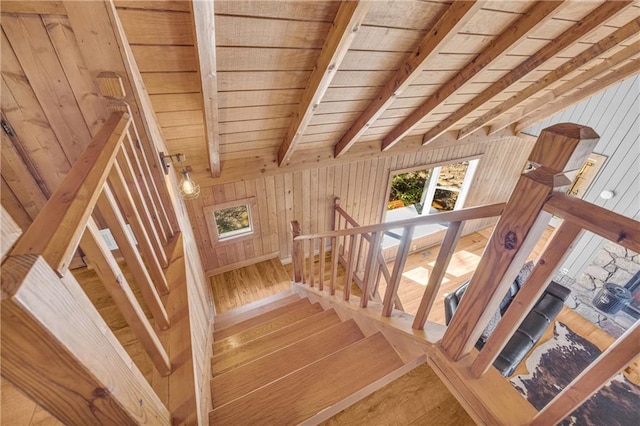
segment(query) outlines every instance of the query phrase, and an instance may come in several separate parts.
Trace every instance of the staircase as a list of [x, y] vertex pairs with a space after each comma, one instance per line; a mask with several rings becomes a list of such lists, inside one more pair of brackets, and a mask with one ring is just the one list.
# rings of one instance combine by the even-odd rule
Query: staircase
[[364, 333], [353, 319], [342, 320], [333, 309], [325, 309], [320, 305], [291, 292], [285, 292], [218, 315], [215, 319], [214, 346], [211, 387], [213, 409], [210, 413], [210, 423], [219, 425], [316, 423], [328, 418], [396, 378], [400, 371], [405, 372], [405, 363], [384, 336], [379, 332]]

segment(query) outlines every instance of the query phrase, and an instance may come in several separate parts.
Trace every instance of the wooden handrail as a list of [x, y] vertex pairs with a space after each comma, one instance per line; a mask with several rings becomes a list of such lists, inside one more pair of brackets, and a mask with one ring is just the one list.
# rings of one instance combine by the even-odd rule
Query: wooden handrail
[[12, 252], [13, 255], [28, 254], [41, 254], [60, 277], [64, 276], [102, 189], [120, 148], [130, 122], [129, 114], [121, 112], [114, 112], [90, 143], [21, 238]]
[[494, 204], [468, 208], [449, 212], [435, 214], [397, 221], [371, 225], [362, 226], [354, 228], [344, 229], [321, 233], [300, 235], [294, 238], [296, 240], [303, 240], [344, 236], [359, 234], [368, 234], [373, 232], [390, 230], [390, 229], [421, 225], [462, 221], [500, 216], [505, 206], [505, 203]]
[[636, 252], [640, 252], [640, 228], [636, 220], [620, 215], [596, 205], [587, 202], [581, 199], [569, 196], [563, 193], [554, 193], [546, 202], [544, 206], [544, 210], [561, 218], [576, 224], [582, 228]]

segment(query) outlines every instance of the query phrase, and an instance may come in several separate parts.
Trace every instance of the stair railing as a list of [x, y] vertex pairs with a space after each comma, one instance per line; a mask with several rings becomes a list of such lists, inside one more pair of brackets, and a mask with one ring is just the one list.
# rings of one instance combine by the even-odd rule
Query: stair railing
[[[317, 244], [319, 248], [319, 259], [318, 278], [326, 275], [324, 259], [330, 242], [331, 252], [329, 279], [329, 292], [332, 296], [336, 292], [338, 264], [341, 257], [345, 268], [343, 298], [348, 301], [350, 297], [351, 281], [362, 282], [360, 304], [361, 308], [367, 307], [369, 299], [375, 294], [380, 276], [386, 277], [387, 285], [383, 300], [382, 315], [387, 317], [391, 315], [398, 297], [398, 289], [404, 268], [410, 249], [413, 232], [416, 226], [425, 224], [450, 223], [441, 251], [428, 283], [413, 325], [414, 329], [423, 329], [430, 310], [454, 249], [460, 237], [464, 221], [499, 216], [505, 204], [500, 203], [380, 224], [341, 229], [324, 233], [301, 235], [298, 221], [292, 221], [294, 282], [315, 285], [316, 269], [312, 247]], [[390, 274], [381, 253], [381, 245], [383, 233], [399, 228], [403, 229], [399, 250]], [[336, 225], [340, 227], [342, 217], [348, 225], [358, 224], [338, 205], [336, 211]], [[361, 279], [357, 278], [357, 258], [363, 258], [363, 275]], [[321, 291], [324, 287], [324, 278], [318, 280], [318, 286]]]
[[[543, 130], [529, 158], [529, 166], [519, 180], [495, 227], [476, 270], [442, 339], [429, 354], [429, 362], [444, 381], [454, 388], [458, 399], [477, 422], [504, 424], [555, 424], [565, 418], [636, 358], [640, 352], [640, 322], [636, 322], [548, 404], [539, 412], [516, 392], [509, 383], [490, 367], [549, 283], [582, 230], [587, 230], [636, 252], [640, 252], [640, 224], [636, 221], [575, 198], [568, 197], [565, 193], [574, 174], [583, 164], [599, 139], [598, 135], [588, 127], [564, 123]], [[414, 323], [416, 329], [428, 314], [436, 288], [430, 280], [439, 283], [458, 238], [463, 218], [453, 216], [465, 212], [461, 211], [387, 224], [366, 226], [313, 235], [296, 235], [293, 242], [299, 246], [312, 239], [321, 238], [335, 240], [339, 237], [368, 234], [370, 238], [378, 238], [386, 225], [405, 228], [398, 256], [403, 263], [415, 221], [436, 218], [435, 222], [459, 222], [449, 227]], [[527, 279], [479, 353], [474, 352], [474, 345], [498, 308], [501, 301], [544, 231], [553, 214], [564, 220], [555, 231]], [[294, 280], [301, 283], [305, 274], [313, 273], [313, 269], [302, 271], [302, 260], [294, 255]], [[392, 308], [390, 302], [392, 295], [386, 293], [383, 315], [388, 315]], [[399, 275], [395, 266], [389, 287], [393, 293]], [[376, 255], [367, 253], [367, 271]]]
[[[153, 204], [150, 189], [154, 182], [144, 180], [144, 152], [133, 144], [131, 119], [127, 113], [114, 112], [96, 135], [32, 223], [17, 241], [2, 265], [2, 375], [65, 423], [81, 424], [89, 422], [128, 424], [150, 422], [157, 424], [171, 424], [171, 413], [133, 363], [68, 269], [71, 259], [79, 245], [161, 377], [172, 373], [172, 362], [155, 329], [164, 330], [170, 326], [169, 316], [160, 296], [170, 292], [163, 268], [170, 266], [163, 242], [173, 233], [166, 221], [154, 220], [151, 212], [172, 207]], [[152, 315], [153, 323], [147, 318], [98, 227], [98, 219], [108, 226]], [[127, 222], [133, 231], [133, 237], [129, 232]]]

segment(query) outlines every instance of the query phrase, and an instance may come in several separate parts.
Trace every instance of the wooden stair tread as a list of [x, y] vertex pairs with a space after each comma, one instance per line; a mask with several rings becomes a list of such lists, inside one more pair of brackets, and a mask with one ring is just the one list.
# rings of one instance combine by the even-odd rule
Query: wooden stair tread
[[305, 305], [292, 311], [289, 311], [272, 319], [218, 341], [214, 342], [214, 354], [218, 354], [227, 350], [232, 349], [264, 335], [275, 331], [322, 311], [324, 311], [319, 303]]
[[215, 316], [214, 321], [214, 330], [219, 330], [261, 314], [277, 308], [294, 302], [301, 299], [300, 295], [290, 292], [277, 293], [276, 295], [243, 305]]
[[312, 305], [308, 298], [299, 299], [285, 305], [277, 307], [266, 312], [256, 312], [255, 315], [242, 321], [214, 331], [214, 342], [219, 341], [271, 320], [287, 313], [298, 309], [302, 307]]
[[348, 346], [365, 337], [354, 320], [348, 320], [321, 331], [300, 341], [270, 354], [214, 377], [211, 381], [211, 390], [213, 407], [217, 407], [234, 400], [249, 392], [255, 390]]
[[282, 348], [290, 345], [340, 322], [340, 319], [333, 309], [330, 309], [316, 314], [281, 329], [258, 338], [238, 347], [223, 352], [212, 357], [212, 372], [214, 376], [222, 373], [233, 368], [259, 358]]
[[210, 423], [215, 424], [252, 425], [250, 424], [297, 424], [315, 415], [324, 409], [340, 401], [404, 365], [395, 351], [381, 334], [377, 333], [349, 346], [310, 365], [231, 402], [216, 408], [210, 412]]

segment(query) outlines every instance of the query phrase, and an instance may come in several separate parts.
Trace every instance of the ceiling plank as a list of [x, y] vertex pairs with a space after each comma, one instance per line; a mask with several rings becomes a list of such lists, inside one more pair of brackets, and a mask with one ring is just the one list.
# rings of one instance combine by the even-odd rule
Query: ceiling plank
[[437, 22], [426, 35], [414, 51], [409, 54], [404, 62], [396, 72], [387, 82], [367, 107], [355, 121], [335, 146], [335, 158], [343, 155], [367, 130], [370, 126], [420, 74], [423, 68], [423, 64], [456, 34], [482, 6], [484, 2], [463, 1], [465, 2], [453, 2], [449, 8], [444, 12]]
[[[560, 66], [532, 84], [522, 91], [502, 103], [460, 130], [458, 137], [461, 138], [474, 132], [496, 118], [506, 113], [516, 106], [528, 99], [572, 72], [592, 61], [610, 49], [616, 46], [623, 41], [637, 34], [640, 30], [640, 18], [636, 18], [578, 55], [572, 58]], [[501, 127], [496, 126], [492, 127], [492, 131], [498, 131], [512, 123], [508, 122]]]
[[298, 111], [287, 131], [286, 136], [278, 151], [278, 165], [282, 166], [288, 162], [300, 138], [304, 132], [322, 98], [336, 74], [344, 57], [349, 49], [362, 22], [371, 4], [369, 1], [343, 1], [340, 6], [308, 83], [302, 97]]
[[542, 48], [470, 101], [461, 108], [428, 131], [423, 138], [423, 143], [426, 144], [439, 135], [448, 130], [461, 120], [508, 87], [516, 82], [545, 62], [576, 42], [589, 33], [600, 26], [610, 18], [632, 5], [632, 1], [606, 2], [585, 17], [559, 36], [548, 43]]
[[197, 58], [201, 84], [205, 125], [205, 134], [209, 159], [210, 170], [212, 177], [219, 177], [221, 169], [219, 148], [217, 86], [215, 29], [214, 20], [214, 2], [193, 0], [191, 4], [194, 23], [194, 39], [198, 54]]
[[539, 1], [529, 8], [525, 14], [494, 39], [490, 46], [483, 50], [460, 71], [438, 89], [436, 93], [431, 96], [396, 127], [383, 139], [382, 149], [386, 150], [390, 148], [421, 123], [423, 118], [443, 103], [460, 89], [478, 73], [505, 55], [509, 48], [526, 37], [528, 33], [542, 25], [563, 2], [559, 1]]
[[556, 88], [551, 90], [544, 95], [530, 103], [525, 104], [521, 110], [505, 118], [491, 126], [489, 133], [491, 135], [496, 133], [514, 123], [530, 115], [556, 100], [562, 95], [591, 80], [605, 74], [623, 62], [640, 55], [640, 41], [634, 43], [608, 58], [604, 59], [602, 62]]
[[618, 82], [639, 72], [640, 72], [640, 59], [634, 59], [627, 64], [613, 71], [601, 78], [588, 85], [581, 88], [570, 95], [560, 99], [559, 102], [554, 103], [539, 111], [539, 113], [515, 124], [515, 131], [520, 132], [545, 119], [597, 93]]

